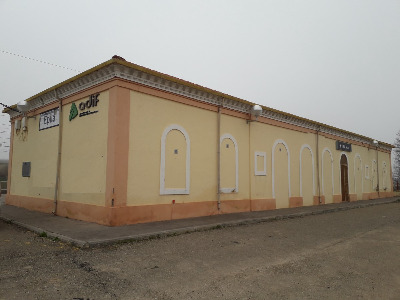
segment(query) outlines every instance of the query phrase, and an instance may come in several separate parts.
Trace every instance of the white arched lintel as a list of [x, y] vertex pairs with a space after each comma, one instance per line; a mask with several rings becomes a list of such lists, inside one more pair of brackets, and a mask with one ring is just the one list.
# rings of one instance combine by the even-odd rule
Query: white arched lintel
[[[174, 124], [167, 127], [163, 132], [161, 139], [161, 152], [160, 175], [160, 195], [171, 194], [189, 194], [190, 188], [190, 139], [188, 134], [185, 129], [181, 125]], [[185, 184], [185, 188], [165, 188], [165, 148], [166, 140], [168, 133], [173, 130], [177, 130], [181, 132], [184, 136], [186, 143], [186, 174], [185, 178], [186, 182]]]
[[374, 184], [375, 178], [378, 176], [376, 175], [378, 171], [377, 168], [377, 162], [374, 158], [371, 162], [371, 168], [372, 168], [371, 172], [372, 176], [371, 177], [371, 181], [372, 189], [375, 190], [376, 186]]
[[279, 139], [275, 141], [272, 148], [272, 190], [273, 198], [275, 198], [275, 160], [274, 153], [275, 149], [278, 144], [283, 144], [285, 147], [287, 151], [288, 155], [288, 182], [289, 186], [288, 193], [289, 199], [291, 196], [291, 190], [290, 171], [290, 153], [289, 148], [285, 141], [283, 139]]
[[322, 156], [321, 157], [322, 161], [321, 166], [322, 164], [322, 171], [321, 169], [322, 177], [322, 194], [325, 195], [324, 190], [324, 165], [323, 163], [324, 153], [327, 152], [330, 154], [331, 162], [332, 180], [332, 195], [334, 195], [334, 179], [333, 174], [334, 176], [333, 167], [333, 156], [331, 150], [329, 148], [325, 147], [322, 152]]
[[382, 187], [386, 192], [387, 186], [386, 187], [387, 182], [387, 177], [386, 179], [387, 173], [387, 165], [385, 161], [382, 164]]
[[363, 173], [362, 161], [361, 157], [359, 153], [356, 153], [354, 157], [354, 168], [353, 166], [354, 174], [354, 191], [356, 195], [357, 193], [356, 187], [357, 189], [356, 182], [356, 158], [358, 157], [360, 161], [361, 174], [362, 182], [361, 180], [362, 184], [361, 183], [362, 191], [361, 191], [363, 194], [363, 186], [364, 178]]
[[313, 195], [315, 195], [315, 173], [314, 162], [314, 158], [313, 153], [311, 147], [307, 144], [303, 144], [300, 150], [300, 166], [299, 170], [300, 174], [300, 194], [301, 198], [303, 196], [302, 191], [302, 155], [302, 151], [306, 148], [310, 151], [312, 159], [313, 183]]
[[220, 138], [220, 143], [221, 145], [224, 139], [229, 139], [233, 142], [235, 150], [235, 187], [221, 188], [220, 187], [220, 192], [225, 193], [239, 192], [238, 191], [238, 178], [239, 174], [238, 165], [239, 167], [238, 160], [238, 144], [236, 140], [231, 134], [227, 133], [224, 133]]

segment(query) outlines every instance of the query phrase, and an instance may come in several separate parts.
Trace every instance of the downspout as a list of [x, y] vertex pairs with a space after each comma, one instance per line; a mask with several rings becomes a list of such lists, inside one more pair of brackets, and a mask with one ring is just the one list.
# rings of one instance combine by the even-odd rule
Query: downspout
[[316, 155], [317, 161], [317, 177], [318, 195], [318, 200], [320, 205], [321, 203], [321, 197], [320, 180], [320, 176], [319, 159], [319, 136], [320, 126], [318, 126], [318, 128], [316, 132], [317, 135], [316, 136], [317, 139], [316, 144], [317, 151]]
[[377, 166], [377, 186], [378, 198], [380, 198], [380, 191], [379, 176], [379, 160], [378, 145], [376, 147]]
[[[251, 122], [248, 122], [248, 126], [249, 130], [248, 132], [249, 140], [248, 138], [249, 143], [248, 147], [249, 151], [249, 197], [250, 207], [250, 211], [252, 211], [252, 181], [251, 164], [252, 157], [251, 154], [251, 132], [250, 128], [251, 126]], [[251, 119], [251, 113], [250, 115], [250, 121]]]
[[217, 208], [219, 212], [221, 208], [221, 157], [221, 145], [220, 141], [221, 131], [221, 107], [223, 104], [223, 99], [218, 107], [217, 124], [217, 175]]
[[59, 128], [58, 143], [57, 160], [55, 189], [54, 196], [54, 200], [53, 202], [54, 206], [52, 214], [57, 215], [57, 209], [59, 194], [59, 187], [60, 175], [61, 155], [62, 135], [62, 126], [63, 124], [62, 119], [63, 121], [62, 114], [62, 99], [58, 98], [57, 90], [55, 90], [56, 99], [60, 100], [59, 101]]
[[[393, 192], [394, 188], [394, 184], [392, 170], [392, 163], [389, 164], [390, 168], [390, 175], [391, 189], [389, 191]], [[391, 157], [391, 151], [389, 154], [389, 161], [392, 162]]]

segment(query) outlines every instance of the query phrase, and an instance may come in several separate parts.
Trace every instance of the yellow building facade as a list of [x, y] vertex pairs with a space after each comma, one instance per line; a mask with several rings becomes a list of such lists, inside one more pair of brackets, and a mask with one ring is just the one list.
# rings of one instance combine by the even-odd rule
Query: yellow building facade
[[253, 103], [193, 84], [128, 62], [116, 56], [108, 61], [28, 99], [23, 110], [16, 106], [4, 111], [10, 114], [12, 127], [10, 150], [8, 192], [5, 203], [30, 209], [112, 226], [238, 212], [255, 211], [353, 201], [392, 196], [391, 155], [392, 146], [366, 137], [262, 106], [261, 116], [255, 116]]

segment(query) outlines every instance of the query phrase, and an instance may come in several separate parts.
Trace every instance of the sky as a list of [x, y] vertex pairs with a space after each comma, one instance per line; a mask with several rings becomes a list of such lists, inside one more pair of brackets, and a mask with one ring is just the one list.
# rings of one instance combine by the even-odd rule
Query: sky
[[[400, 0], [380, 0], [278, 0], [274, 1], [198, 0], [94, 1], [0, 0], [0, 102], [9, 105], [15, 104], [109, 59], [114, 55], [118, 55], [133, 63], [256, 103], [313, 120], [392, 144], [400, 127], [399, 117], [400, 105]], [[0, 158], [8, 155], [9, 127], [7, 116], [1, 115], [0, 123]]]

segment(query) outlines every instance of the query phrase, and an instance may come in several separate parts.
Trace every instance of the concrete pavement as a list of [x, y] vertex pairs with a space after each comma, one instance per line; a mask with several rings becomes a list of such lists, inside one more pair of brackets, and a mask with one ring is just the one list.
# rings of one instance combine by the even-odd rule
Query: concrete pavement
[[396, 202], [400, 202], [400, 197], [386, 198], [324, 205], [281, 209], [265, 211], [237, 213], [168, 221], [128, 225], [116, 227], [110, 227], [93, 223], [70, 219], [40, 212], [32, 211], [17, 207], [4, 204], [4, 200], [0, 198], [0, 219], [27, 229], [39, 234], [46, 233], [47, 237], [56, 238], [80, 247], [90, 247], [128, 241], [136, 241], [162, 237], [182, 234], [191, 232], [215, 229], [225, 227], [235, 226], [280, 220], [290, 218], [296, 218], [319, 214], [328, 213]]

